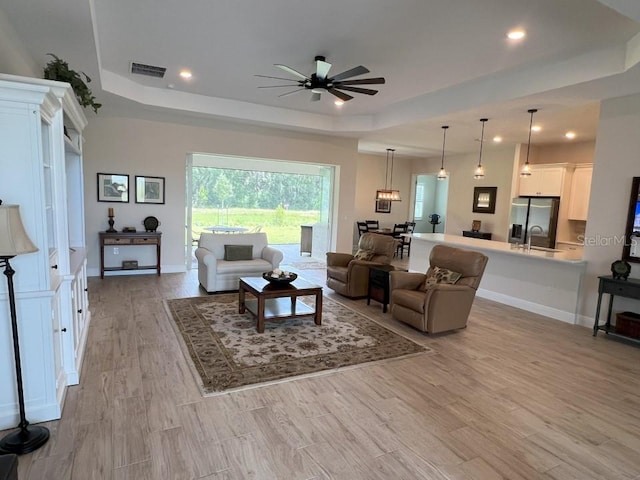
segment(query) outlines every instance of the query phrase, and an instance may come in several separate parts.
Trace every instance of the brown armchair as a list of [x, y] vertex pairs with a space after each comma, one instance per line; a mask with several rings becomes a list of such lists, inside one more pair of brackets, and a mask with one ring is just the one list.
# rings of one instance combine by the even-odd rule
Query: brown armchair
[[[404, 322], [422, 331], [429, 333], [437, 333], [466, 327], [468, 316], [487, 263], [488, 258], [483, 253], [442, 245], [435, 245], [430, 254], [430, 267], [427, 274], [397, 271], [390, 272], [390, 292], [391, 313], [394, 319]], [[462, 277], [454, 284], [439, 283], [423, 288], [427, 276], [436, 266], [460, 273]]]
[[389, 265], [392, 259], [398, 243], [393, 237], [368, 232], [361, 235], [358, 245], [359, 251], [368, 251], [373, 254], [369, 260], [357, 259], [354, 255], [343, 253], [327, 252], [327, 286], [342, 295], [353, 298], [367, 296], [369, 271], [371, 265]]

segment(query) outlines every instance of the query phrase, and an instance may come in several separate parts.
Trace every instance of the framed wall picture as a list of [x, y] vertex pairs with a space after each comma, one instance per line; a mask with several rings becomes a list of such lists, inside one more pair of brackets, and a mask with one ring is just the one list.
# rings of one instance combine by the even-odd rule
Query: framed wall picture
[[376, 200], [376, 204], [375, 211], [377, 213], [390, 213], [391, 211], [391, 201], [389, 200]]
[[494, 214], [496, 201], [497, 187], [474, 187], [473, 212], [476, 213], [485, 213]]
[[98, 202], [110, 202], [129, 203], [129, 175], [120, 174], [97, 173], [97, 182]]
[[135, 198], [136, 203], [142, 203], [165, 204], [165, 177], [135, 176], [136, 191]]

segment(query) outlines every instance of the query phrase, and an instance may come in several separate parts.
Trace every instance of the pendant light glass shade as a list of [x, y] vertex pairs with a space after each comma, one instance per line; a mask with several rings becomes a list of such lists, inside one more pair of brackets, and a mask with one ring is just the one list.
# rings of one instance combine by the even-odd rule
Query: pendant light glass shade
[[437, 176], [437, 180], [445, 180], [448, 176], [448, 175], [444, 167], [445, 148], [446, 136], [446, 132], [449, 127], [447, 126], [442, 126], [443, 132], [443, 145], [442, 149], [441, 168]]
[[480, 142], [480, 146], [479, 159], [478, 164], [474, 172], [474, 179], [481, 179], [485, 177], [485, 172], [481, 162], [482, 162], [482, 154], [484, 137], [484, 133], [485, 123], [489, 120], [486, 118], [479, 119], [482, 123], [482, 130]]
[[527, 111], [530, 113], [530, 122], [528, 136], [528, 142], [527, 147], [526, 160], [520, 172], [520, 176], [526, 177], [531, 175], [531, 171], [529, 161], [529, 157], [531, 141], [532, 124], [533, 120], [533, 115], [539, 110], [535, 109], [531, 109]]
[[[378, 189], [376, 192], [376, 200], [402, 201], [401, 200], [400, 194], [399, 190], [394, 190], [392, 186], [393, 165], [395, 149], [390, 149], [390, 147], [387, 151], [386, 167], [385, 178], [385, 189]], [[389, 157], [391, 154], [391, 172], [389, 185], [388, 186], [387, 181], [389, 170]]]

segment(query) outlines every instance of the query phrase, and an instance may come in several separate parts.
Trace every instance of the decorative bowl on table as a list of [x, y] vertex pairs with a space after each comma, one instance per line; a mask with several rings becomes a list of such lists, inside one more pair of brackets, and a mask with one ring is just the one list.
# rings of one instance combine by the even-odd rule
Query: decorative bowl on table
[[297, 274], [296, 273], [279, 270], [275, 270], [273, 271], [262, 273], [262, 277], [272, 285], [277, 287], [280, 286], [287, 286], [297, 278]]

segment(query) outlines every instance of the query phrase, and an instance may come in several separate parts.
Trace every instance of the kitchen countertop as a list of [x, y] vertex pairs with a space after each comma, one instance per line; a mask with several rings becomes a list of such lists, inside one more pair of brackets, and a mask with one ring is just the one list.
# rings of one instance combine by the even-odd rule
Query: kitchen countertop
[[504, 254], [543, 260], [548, 261], [560, 262], [574, 264], [583, 264], [582, 255], [581, 251], [563, 251], [553, 252], [537, 250], [532, 249], [528, 250], [521, 248], [514, 248], [514, 244], [503, 242], [466, 237], [455, 235], [436, 233], [413, 233], [411, 237], [415, 240], [459, 246], [463, 248], [472, 248], [480, 250], [499, 252]]

